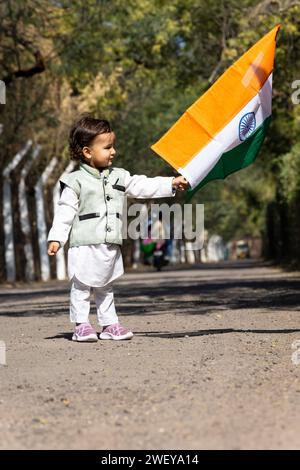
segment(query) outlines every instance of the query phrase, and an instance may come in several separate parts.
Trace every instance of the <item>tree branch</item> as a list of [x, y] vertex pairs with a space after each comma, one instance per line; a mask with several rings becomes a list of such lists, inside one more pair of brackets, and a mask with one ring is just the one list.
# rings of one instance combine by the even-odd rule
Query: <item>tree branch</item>
[[45, 69], [44, 61], [42, 55], [39, 50], [34, 53], [34, 54], [36, 61], [35, 65], [31, 67], [28, 69], [22, 69], [15, 71], [3, 78], [3, 80], [6, 85], [6, 86], [12, 83], [15, 79], [20, 78], [29, 78], [39, 73], [42, 73]]

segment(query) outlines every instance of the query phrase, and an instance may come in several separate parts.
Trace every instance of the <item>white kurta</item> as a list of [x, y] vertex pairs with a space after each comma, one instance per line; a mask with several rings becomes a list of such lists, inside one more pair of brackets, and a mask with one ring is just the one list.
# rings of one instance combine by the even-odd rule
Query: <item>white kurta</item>
[[[70, 281], [75, 277], [81, 282], [91, 287], [102, 287], [106, 285], [122, 275], [124, 271], [122, 256], [120, 246], [116, 244], [103, 243], [99, 244], [70, 247], [68, 251], [68, 276]], [[66, 186], [63, 190], [55, 212], [53, 223], [48, 236], [48, 241], [59, 241], [62, 246], [66, 243], [73, 221], [78, 210], [78, 197], [72, 189]], [[147, 198], [170, 197], [174, 196], [175, 192], [172, 188], [172, 183], [173, 177], [159, 177], [149, 178], [144, 175], [131, 175], [127, 171], [125, 181], [125, 195], [136, 198]]]

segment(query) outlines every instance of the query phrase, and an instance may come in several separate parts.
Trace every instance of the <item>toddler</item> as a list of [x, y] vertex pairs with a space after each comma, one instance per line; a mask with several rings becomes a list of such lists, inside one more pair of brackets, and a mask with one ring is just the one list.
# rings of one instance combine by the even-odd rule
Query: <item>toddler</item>
[[87, 116], [80, 119], [71, 130], [69, 138], [69, 148], [71, 157], [79, 162], [79, 169], [60, 178], [62, 191], [48, 238], [48, 255], [53, 256], [65, 244], [70, 234], [68, 256], [68, 277], [71, 282], [70, 301], [70, 321], [76, 325], [72, 340], [82, 342], [98, 341], [96, 330], [89, 323], [90, 299], [90, 291], [94, 292], [98, 321], [102, 328], [99, 338], [103, 340], [127, 340], [133, 338], [133, 333], [119, 323], [114, 303], [113, 281], [124, 273], [123, 262], [120, 247], [122, 243], [122, 222], [124, 197], [143, 198], [153, 198], [172, 197], [177, 190], [185, 190], [188, 186], [188, 182], [183, 176], [173, 177], [159, 177], [149, 178], [143, 175], [131, 175], [127, 170], [113, 166], [113, 161], [116, 155], [115, 144], [115, 135], [108, 121]]

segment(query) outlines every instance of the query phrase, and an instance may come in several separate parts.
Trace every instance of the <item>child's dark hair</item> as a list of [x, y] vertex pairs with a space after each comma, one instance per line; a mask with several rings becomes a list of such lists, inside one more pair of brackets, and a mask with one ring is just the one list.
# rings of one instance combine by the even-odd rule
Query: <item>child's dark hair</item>
[[79, 161], [84, 161], [82, 150], [85, 146], [89, 146], [97, 135], [105, 133], [109, 133], [113, 131], [110, 124], [107, 120], [102, 120], [94, 118], [88, 115], [87, 115], [80, 118], [73, 126], [70, 132], [69, 137], [69, 150], [71, 159]]

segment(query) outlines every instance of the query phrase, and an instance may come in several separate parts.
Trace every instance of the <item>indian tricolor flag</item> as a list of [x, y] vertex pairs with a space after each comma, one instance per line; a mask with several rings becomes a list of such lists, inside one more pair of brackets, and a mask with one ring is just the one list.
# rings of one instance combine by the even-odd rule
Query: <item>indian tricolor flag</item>
[[190, 196], [209, 181], [216, 179], [223, 179], [230, 174], [248, 166], [254, 161], [260, 149], [271, 119], [272, 97], [272, 75], [277, 34], [280, 27], [279, 24], [261, 39], [238, 60], [190, 107], [186, 111], [161, 139], [151, 147], [154, 151], [167, 161], [188, 180], [191, 186]]

